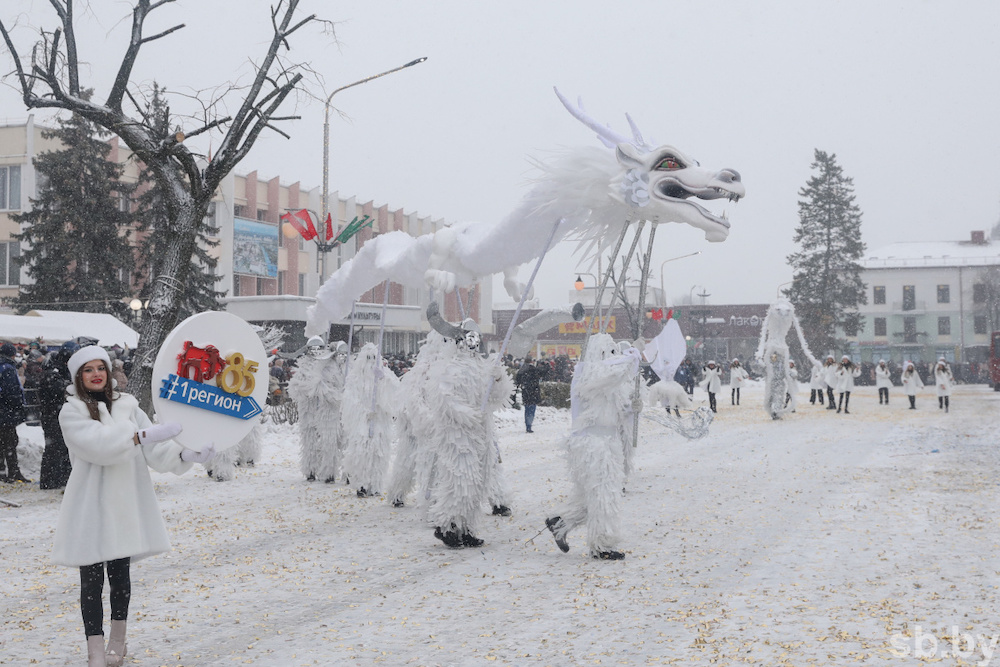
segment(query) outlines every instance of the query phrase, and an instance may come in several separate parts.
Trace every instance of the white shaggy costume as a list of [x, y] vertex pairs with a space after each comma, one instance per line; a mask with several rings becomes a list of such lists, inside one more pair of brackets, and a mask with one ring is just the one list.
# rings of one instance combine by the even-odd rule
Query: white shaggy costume
[[343, 434], [346, 444], [344, 466], [344, 473], [357, 487], [358, 497], [366, 497], [376, 495], [384, 489], [391, 458], [393, 441], [396, 435], [395, 416], [398, 410], [398, 377], [384, 366], [376, 345], [367, 342], [361, 349], [350, 366], [344, 387], [341, 418]]
[[263, 440], [264, 428], [260, 417], [256, 417], [257, 422], [248, 434], [237, 444], [218, 453], [204, 466], [210, 476], [217, 481], [222, 482], [231, 480], [235, 477], [236, 467], [254, 467], [256, 461], [260, 460]]
[[675, 381], [671, 380], [662, 380], [649, 386], [645, 401], [649, 405], [654, 405], [658, 403], [664, 407], [667, 411], [674, 410], [676, 415], [679, 417], [681, 408], [690, 409], [691, 405], [691, 401], [690, 397], [681, 385]]
[[153, 468], [156, 472], [182, 474], [193, 466], [181, 460], [182, 445], [170, 440], [135, 446], [133, 438], [137, 432], [152, 425], [132, 395], [120, 394], [109, 410], [103, 402], [98, 402], [100, 421], [92, 419], [84, 401], [77, 397], [73, 385], [68, 388], [69, 396], [58, 417], [72, 463], [72, 470], [60, 508], [53, 552], [53, 561], [59, 565], [78, 567], [128, 557], [135, 560], [169, 551], [170, 543], [156, 498], [148, 469]]
[[456, 344], [435, 331], [430, 331], [419, 351], [414, 366], [400, 378], [400, 409], [397, 421], [398, 443], [388, 486], [386, 490], [387, 497], [397, 506], [402, 506], [406, 498], [418, 484], [426, 489], [431, 463], [431, 442], [440, 437], [437, 431], [441, 426], [432, 408], [430, 396], [438, 388], [430, 385], [434, 368], [445, 363], [447, 358], [456, 353]]
[[344, 390], [344, 356], [326, 354], [320, 357], [306, 356], [301, 358], [298, 369], [288, 384], [288, 394], [295, 401], [299, 416], [300, 448], [300, 470], [307, 480], [319, 479], [329, 483], [334, 482], [342, 467], [345, 444], [341, 422], [341, 408]]
[[588, 548], [594, 558], [619, 559], [625, 556], [616, 550], [620, 539], [620, 518], [622, 503], [622, 492], [626, 479], [626, 451], [622, 442], [630, 435], [633, 418], [631, 395], [633, 384], [639, 368], [639, 353], [631, 347], [623, 354], [608, 334], [596, 334], [589, 339], [584, 360], [576, 366], [571, 387], [572, 417], [572, 430], [565, 443], [573, 488], [569, 504], [557, 516], [546, 519], [546, 524], [553, 534], [561, 550], [568, 551], [567, 534], [578, 525], [586, 523]]
[[[437, 389], [429, 393], [429, 405], [437, 416], [437, 429], [428, 443], [433, 451], [433, 478], [429, 487], [428, 522], [435, 527], [435, 535], [450, 547], [474, 547], [483, 544], [475, 535], [484, 500], [495, 502], [491, 478], [496, 474], [498, 465], [494, 411], [508, 404], [515, 384], [504, 368], [478, 355], [479, 336], [477, 331], [469, 331], [465, 340], [457, 342], [455, 352], [432, 369], [429, 384]], [[483, 397], [490, 391], [483, 410]]]

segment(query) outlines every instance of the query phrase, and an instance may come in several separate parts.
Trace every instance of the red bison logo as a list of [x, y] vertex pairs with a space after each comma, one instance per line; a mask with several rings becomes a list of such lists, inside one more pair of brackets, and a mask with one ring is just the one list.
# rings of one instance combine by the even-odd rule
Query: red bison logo
[[177, 374], [181, 377], [200, 382], [206, 382], [222, 372], [227, 363], [215, 346], [209, 345], [203, 349], [193, 345], [191, 341], [184, 341], [184, 351], [178, 355], [178, 365]]

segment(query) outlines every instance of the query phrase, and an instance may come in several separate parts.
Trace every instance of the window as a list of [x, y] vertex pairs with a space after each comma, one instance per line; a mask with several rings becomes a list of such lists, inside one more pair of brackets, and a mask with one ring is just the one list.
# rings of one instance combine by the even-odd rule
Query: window
[[305, 296], [305, 274], [299, 272], [298, 277], [298, 296]]
[[988, 334], [988, 321], [986, 316], [982, 315], [976, 315], [974, 318], [974, 334]]
[[240, 287], [241, 280], [239, 275], [233, 275], [233, 288], [232, 290], [234, 298], [235, 297], [241, 296], [241, 292]]
[[950, 285], [937, 285], [937, 303], [950, 303]]
[[877, 337], [885, 337], [887, 334], [887, 319], [883, 317], [874, 317], [874, 335]]
[[977, 304], [981, 304], [986, 302], [986, 285], [983, 283], [977, 283], [973, 285], [973, 303]]
[[903, 317], [903, 343], [917, 343], [916, 317]]
[[240, 204], [236, 204], [233, 208], [233, 213], [234, 217], [246, 218], [246, 214], [247, 208], [245, 205]]
[[121, 212], [126, 213], [130, 212], [130, 202], [128, 194], [120, 194], [118, 200], [118, 210]]
[[21, 169], [20, 165], [12, 165], [8, 166], [0, 167], [0, 209], [11, 210], [20, 210], [21, 206], [20, 199], [21, 184], [20, 175]]
[[279, 295], [284, 294], [285, 277], [287, 272], [285, 271], [278, 271], [278, 287], [277, 291]]
[[19, 285], [19, 278], [20, 264], [19, 260], [20, 252], [20, 247], [18, 242], [6, 242], [0, 244], [0, 285], [11, 286], [15, 286]]
[[256, 213], [256, 219], [259, 221], [266, 221], [267, 215], [267, 209], [258, 209]]
[[873, 286], [873, 304], [877, 305], [886, 303], [886, 295], [884, 286]]
[[938, 317], [938, 336], [950, 336], [951, 334], [950, 317]]
[[916, 309], [915, 290], [915, 286], [909, 285], [905, 285], [903, 288], [903, 293], [902, 310], [907, 311]]
[[264, 282], [263, 278], [258, 277], [256, 280], [256, 295], [261, 296], [265, 294]]

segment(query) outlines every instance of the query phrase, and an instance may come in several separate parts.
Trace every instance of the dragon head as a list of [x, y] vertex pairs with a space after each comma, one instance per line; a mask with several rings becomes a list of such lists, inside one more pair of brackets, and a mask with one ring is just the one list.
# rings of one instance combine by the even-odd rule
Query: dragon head
[[579, 100], [575, 107], [556, 89], [556, 94], [566, 109], [575, 117], [595, 132], [602, 143], [615, 150], [617, 159], [624, 171], [612, 182], [611, 198], [636, 212], [636, 216], [655, 224], [673, 222], [685, 223], [704, 231], [707, 241], [720, 243], [728, 237], [730, 225], [725, 213], [718, 215], [711, 212], [695, 200], [705, 201], [723, 199], [736, 202], [746, 194], [739, 172], [732, 169], [711, 170], [704, 168], [695, 160], [670, 145], [652, 146], [645, 141], [631, 117], [625, 114], [633, 134], [631, 138], [620, 134], [589, 116]]
[[638, 210], [640, 216], [653, 224], [673, 222], [685, 223], [704, 231], [706, 239], [711, 242], [722, 242], [728, 237], [730, 224], [724, 211], [718, 216], [696, 201], [724, 199], [736, 202], [746, 194], [738, 171], [730, 169], [715, 171], [703, 168], [699, 163], [672, 146], [665, 145], [643, 152], [631, 143], [621, 143], [616, 146], [616, 158], [625, 170], [612, 185], [611, 196], [621, 203]]

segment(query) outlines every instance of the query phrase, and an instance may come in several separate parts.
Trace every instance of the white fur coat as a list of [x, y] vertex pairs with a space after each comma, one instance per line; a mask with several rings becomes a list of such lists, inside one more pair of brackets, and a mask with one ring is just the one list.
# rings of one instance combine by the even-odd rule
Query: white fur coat
[[137, 431], [150, 425], [150, 420], [131, 395], [121, 394], [109, 411], [103, 403], [99, 403], [100, 421], [92, 419], [85, 403], [73, 394], [69, 396], [59, 415], [59, 421], [73, 466], [59, 512], [52, 559], [58, 565], [81, 566], [127, 557], [135, 560], [168, 551], [170, 544], [148, 469], [183, 474], [193, 465], [180, 460], [181, 445], [171, 440], [136, 446], [132, 440]]

